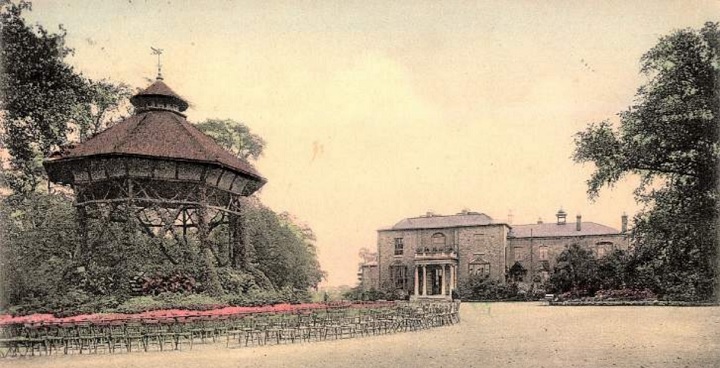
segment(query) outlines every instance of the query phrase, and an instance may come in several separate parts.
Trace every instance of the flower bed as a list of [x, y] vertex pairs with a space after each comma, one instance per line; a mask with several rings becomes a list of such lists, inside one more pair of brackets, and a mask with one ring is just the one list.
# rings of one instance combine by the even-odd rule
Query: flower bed
[[333, 309], [340, 308], [377, 308], [391, 306], [395, 304], [394, 302], [380, 302], [364, 303], [337, 302], [328, 304], [320, 303], [292, 304], [278, 304], [270, 306], [248, 307], [231, 306], [207, 310], [196, 310], [174, 309], [155, 310], [132, 314], [116, 313], [105, 313], [89, 314], [59, 318], [51, 314], [35, 314], [22, 316], [0, 315], [0, 325], [19, 324], [29, 323], [34, 324], [54, 324], [76, 322], [89, 322], [105, 320], [143, 320], [173, 317], [201, 317], [224, 316], [243, 315], [257, 313], [293, 313], [305, 311]]

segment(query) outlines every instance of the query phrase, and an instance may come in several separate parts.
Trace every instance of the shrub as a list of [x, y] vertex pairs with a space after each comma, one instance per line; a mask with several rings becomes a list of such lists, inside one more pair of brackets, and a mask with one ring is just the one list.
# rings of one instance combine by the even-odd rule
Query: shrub
[[587, 298], [591, 296], [590, 292], [586, 289], [582, 289], [574, 288], [570, 290], [560, 294], [556, 295], [557, 299], [561, 301], [570, 300], [580, 299], [583, 298]]
[[389, 295], [382, 291], [374, 289], [366, 290], [362, 290], [358, 287], [356, 287], [347, 292], [343, 294], [343, 298], [347, 300], [364, 301], [369, 301], [386, 300], [393, 299], [394, 294]]
[[192, 292], [196, 291], [198, 285], [194, 277], [185, 275], [180, 273], [175, 273], [171, 275], [161, 275], [157, 274], [152, 276], [146, 276], [142, 277], [142, 293], [146, 295], [157, 295], [170, 292], [172, 293], [179, 292]]
[[141, 296], [128, 299], [117, 307], [116, 311], [120, 313], [137, 313], [154, 310], [162, 309], [164, 305], [162, 302], [156, 299], [151, 296]]
[[279, 304], [298, 304], [310, 302], [312, 298], [309, 292], [305, 290], [294, 290], [289, 288], [285, 288], [279, 291], [270, 291], [257, 289], [255, 288], [245, 293], [229, 294], [222, 298], [228, 304], [234, 306], [261, 306]]
[[223, 290], [231, 294], [238, 294], [248, 292], [250, 289], [257, 288], [254, 276], [243, 271], [226, 268], [218, 268], [217, 273]]
[[156, 296], [141, 296], [128, 299], [114, 309], [115, 312], [124, 313], [138, 313], [155, 310], [166, 309], [208, 310], [225, 307], [228, 303], [222, 300], [202, 294], [184, 294], [164, 293]]
[[624, 288], [626, 289], [604, 290], [599, 290], [595, 295], [595, 300], [657, 300], [657, 295], [649, 289], [632, 289]]
[[50, 297], [30, 298], [24, 303], [7, 308], [7, 312], [14, 315], [25, 315], [37, 313], [46, 313], [55, 315], [57, 317], [64, 317], [84, 314], [104, 312], [116, 307], [121, 303], [117, 296], [93, 296], [81, 290], [74, 289], [64, 293], [54, 295]]
[[470, 300], [525, 300], [526, 296], [524, 292], [520, 292], [516, 283], [502, 284], [486, 276], [477, 275], [473, 275], [466, 282], [459, 285], [458, 294], [461, 299]]

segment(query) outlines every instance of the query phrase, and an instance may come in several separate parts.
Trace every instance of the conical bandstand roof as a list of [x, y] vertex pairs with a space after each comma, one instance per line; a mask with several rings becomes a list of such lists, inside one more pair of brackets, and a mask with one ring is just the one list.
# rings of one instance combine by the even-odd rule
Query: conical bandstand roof
[[[93, 170], [98, 171], [99, 159], [120, 158], [137, 158], [160, 162], [190, 163], [231, 172], [245, 179], [250, 185], [245, 188], [243, 195], [248, 195], [261, 187], [266, 181], [251, 164], [237, 157], [220, 146], [210, 137], [201, 132], [192, 124], [188, 122], [182, 112], [188, 107], [188, 103], [161, 80], [160, 78], [151, 85], [131, 98], [131, 102], [135, 107], [135, 114], [82, 143], [51, 155], [44, 163], [51, 182], [75, 185], [78, 181], [93, 180]], [[83, 170], [87, 166], [88, 177], [77, 172]], [[102, 177], [111, 177], [112, 174], [103, 173]], [[143, 175], [153, 177], [152, 172]]]

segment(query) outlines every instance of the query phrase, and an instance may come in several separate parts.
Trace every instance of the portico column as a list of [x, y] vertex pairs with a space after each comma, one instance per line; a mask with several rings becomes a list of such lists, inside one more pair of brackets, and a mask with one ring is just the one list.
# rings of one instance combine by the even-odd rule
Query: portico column
[[445, 271], [446, 265], [443, 264], [441, 270], [441, 293], [444, 297], [446, 294], [446, 285], [447, 281], [445, 277]]
[[452, 292], [455, 288], [455, 265], [450, 264], [450, 292], [452, 296]]
[[423, 265], [423, 276], [422, 291], [421, 295], [425, 296], [426, 294], [427, 296], [427, 266], [425, 265]]
[[419, 292], [419, 274], [418, 265], [415, 265], [414, 270], [414, 296], [418, 296]]

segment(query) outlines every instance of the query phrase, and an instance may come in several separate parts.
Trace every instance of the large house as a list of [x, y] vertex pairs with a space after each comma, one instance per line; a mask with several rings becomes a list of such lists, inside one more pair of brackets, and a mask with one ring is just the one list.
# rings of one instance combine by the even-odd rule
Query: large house
[[561, 209], [556, 214], [556, 221], [551, 223], [538, 222], [534, 224], [516, 225], [494, 220], [486, 214], [464, 210], [456, 215], [444, 216], [429, 213], [424, 216], [403, 219], [391, 227], [378, 230], [377, 260], [360, 265], [361, 288], [403, 292], [414, 298], [450, 298], [453, 289], [474, 274], [485, 275], [500, 282], [505, 282], [509, 279], [523, 283], [542, 281], [548, 278], [557, 256], [571, 244], [577, 244], [593, 251], [599, 258], [615, 249], [627, 249], [627, 216], [623, 214], [621, 230], [592, 222], [586, 222], [578, 215], [575, 222], [567, 222], [567, 213]]

